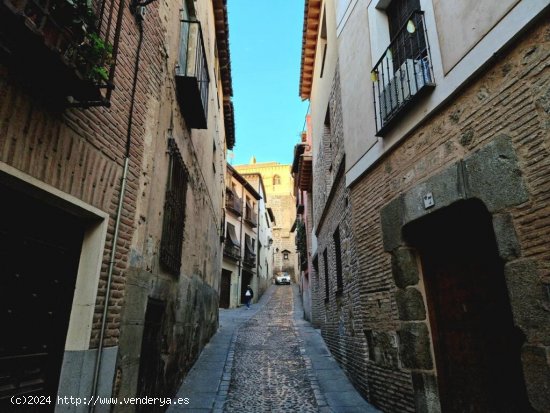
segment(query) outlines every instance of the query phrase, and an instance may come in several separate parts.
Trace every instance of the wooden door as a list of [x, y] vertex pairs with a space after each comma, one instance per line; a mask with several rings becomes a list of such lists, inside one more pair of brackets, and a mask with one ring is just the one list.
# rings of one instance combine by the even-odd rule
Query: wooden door
[[220, 297], [219, 308], [230, 308], [230, 301], [231, 279], [231, 271], [223, 269], [222, 272], [220, 288]]
[[[28, 196], [24, 195], [0, 185], [0, 273], [0, 325], [2, 329], [0, 336], [0, 412], [8, 404], [12, 395], [47, 395], [56, 397], [75, 285], [83, 234], [83, 227], [79, 219]], [[53, 409], [54, 401], [51, 406], [43, 408], [47, 411]]]
[[491, 217], [482, 204], [475, 202], [463, 202], [432, 215], [406, 229], [407, 236], [420, 251], [436, 360], [440, 396], [443, 412], [487, 413], [492, 412], [530, 412], [520, 362], [520, 349], [523, 338], [514, 326], [503, 273], [503, 263], [499, 258], [491, 222]]

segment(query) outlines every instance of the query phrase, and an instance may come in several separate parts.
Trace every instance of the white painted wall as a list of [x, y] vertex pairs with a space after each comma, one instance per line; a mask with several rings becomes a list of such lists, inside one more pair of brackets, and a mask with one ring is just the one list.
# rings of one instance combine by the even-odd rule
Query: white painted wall
[[324, 130], [324, 122], [327, 109], [338, 56], [337, 40], [336, 35], [336, 21], [334, 0], [325, 0], [321, 9], [321, 13], [319, 33], [320, 34], [323, 18], [326, 12], [327, 36], [327, 49], [322, 77], [320, 77], [323, 58], [324, 46], [324, 42], [319, 39], [317, 45], [310, 101], [311, 126], [312, 130], [313, 162], [315, 168], [315, 161], [318, 157], [319, 153], [319, 147]]

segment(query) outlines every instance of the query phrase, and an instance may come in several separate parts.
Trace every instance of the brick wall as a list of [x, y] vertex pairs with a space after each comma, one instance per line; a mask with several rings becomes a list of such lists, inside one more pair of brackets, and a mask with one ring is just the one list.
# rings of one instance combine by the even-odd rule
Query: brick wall
[[[317, 252], [318, 272], [313, 271], [311, 279], [312, 291], [312, 321], [314, 325], [321, 326], [322, 335], [336, 360], [340, 363], [356, 387], [365, 395], [369, 395], [369, 385], [367, 373], [367, 341], [364, 333], [365, 329], [359, 280], [355, 275], [359, 269], [358, 265], [356, 245], [351, 225], [351, 213], [350, 192], [345, 186], [345, 161], [343, 143], [343, 124], [338, 70], [333, 81], [329, 103], [330, 125], [330, 133], [323, 136], [322, 150], [314, 167], [314, 179], [313, 184], [315, 219], [317, 235]], [[336, 253], [333, 235], [339, 230], [341, 250], [342, 275], [344, 286], [342, 293], [337, 293]], [[325, 270], [328, 269], [329, 281], [328, 300], [326, 300]], [[325, 194], [319, 198], [315, 192], [321, 192], [326, 188]], [[328, 267], [325, 269], [324, 252], [326, 251]]]
[[[179, 111], [174, 88], [174, 68], [177, 56], [179, 24], [178, 3], [148, 4], [138, 76], [130, 152], [130, 165], [115, 262], [104, 346], [119, 346], [119, 362], [114, 395], [135, 396], [144, 318], [148, 298], [160, 299], [166, 307], [162, 330], [163, 349], [156, 356], [163, 367], [156, 378], [159, 395], [170, 397], [217, 327], [218, 286], [221, 269], [220, 227], [221, 223], [224, 155], [220, 155], [225, 147], [221, 113], [209, 112], [218, 125], [206, 132], [188, 129]], [[111, 108], [69, 109], [53, 108], [22, 87], [5, 66], [0, 65], [0, 160], [28, 174], [110, 214], [110, 219], [101, 269], [90, 347], [97, 347], [106, 286], [106, 280], [123, 165], [135, 59], [139, 36], [137, 24], [127, 7], [124, 12]], [[168, 276], [160, 267], [158, 258], [168, 166], [167, 138], [171, 134], [176, 140], [189, 174], [189, 181], [181, 276]], [[208, 38], [205, 48], [214, 56], [214, 39]], [[204, 14], [212, 18], [211, 3], [206, 3]], [[212, 154], [213, 140], [218, 148], [217, 157]], [[207, 37], [214, 31], [204, 30]], [[212, 172], [213, 162], [218, 173]]]
[[[0, 154], [0, 160], [36, 178], [111, 214], [97, 300], [97, 311], [94, 318], [91, 346], [96, 347], [104, 298], [107, 264], [111, 246], [115, 214], [120, 188], [134, 61], [138, 38], [138, 34], [134, 19], [128, 9], [124, 14], [122, 33], [115, 80], [116, 88], [112, 95], [112, 108], [66, 109], [52, 107], [24, 89], [5, 66], [0, 66]], [[162, 63], [158, 48], [162, 33], [162, 26], [157, 13], [153, 12], [149, 21], [145, 22], [145, 30], [148, 40], [143, 49], [137, 88], [128, 185], [126, 192], [116, 259], [105, 344], [109, 346], [116, 344], [119, 331], [119, 316], [123, 302], [124, 272], [128, 264], [128, 253], [135, 226], [135, 209], [142, 158], [142, 143], [144, 131], [147, 97], [158, 92], [162, 70]], [[149, 8], [157, 9], [153, 3]]]
[[[384, 251], [380, 218], [380, 209], [400, 194], [485, 145], [498, 135], [505, 134], [511, 137], [531, 199], [510, 211], [521, 246], [523, 258], [537, 261], [540, 286], [549, 283], [548, 260], [550, 256], [548, 245], [550, 181], [549, 174], [548, 114], [550, 110], [548, 90], [549, 75], [548, 66], [550, 33], [547, 18], [524, 36], [435, 116], [431, 117], [407, 139], [349, 190], [344, 187], [343, 177], [334, 181], [335, 189], [330, 182], [330, 166], [342, 145], [338, 143], [339, 122], [338, 77], [336, 73], [330, 104], [331, 136], [324, 134], [314, 171], [314, 215], [318, 233], [318, 274], [312, 274], [312, 291], [313, 323], [321, 326], [323, 335], [333, 355], [344, 368], [360, 391], [372, 402], [385, 411], [400, 412], [416, 410], [411, 372], [402, 368], [398, 346], [399, 319], [394, 295], [396, 288], [393, 281], [390, 255]], [[335, 297], [336, 275], [332, 235], [338, 224], [340, 231], [344, 280], [344, 292], [341, 299]], [[540, 340], [540, 327], [523, 356], [530, 357], [539, 350], [544, 354], [545, 342]], [[325, 302], [325, 273], [323, 253], [327, 249], [329, 277], [329, 301]], [[533, 404], [543, 406], [546, 401], [537, 399]], [[530, 393], [537, 394], [537, 387]]]
[[[351, 270], [344, 278], [344, 298], [339, 305], [332, 295], [324, 313], [318, 297], [314, 301], [316, 311], [320, 311], [323, 334], [332, 352], [364, 394], [385, 412], [415, 411], [410, 371], [402, 368], [395, 340], [399, 324], [394, 295], [396, 288], [393, 281], [390, 254], [384, 251], [380, 215], [382, 207], [405, 191], [487, 144], [498, 135], [504, 134], [510, 137], [517, 155], [521, 173], [529, 194], [529, 201], [509, 209], [521, 247], [521, 258], [534, 261], [538, 270], [537, 288], [549, 284], [550, 252], [547, 235], [550, 231], [549, 120], [550, 38], [549, 21], [547, 17], [524, 35], [433, 117], [431, 117], [350, 189], [351, 218], [342, 213], [346, 189], [336, 190], [319, 235], [319, 275], [312, 292], [324, 298], [323, 264], [322, 253], [326, 247], [329, 252], [329, 266], [333, 261], [330, 237], [336, 222], [331, 221], [331, 211], [338, 211], [352, 231], [340, 222], [340, 228], [343, 244], [348, 230], [353, 246], [342, 249]], [[539, 326], [537, 334], [528, 335], [529, 347], [524, 356], [548, 371], [547, 362], [534, 356], [536, 351], [548, 351], [548, 336], [541, 338], [544, 327]], [[537, 383], [532, 382], [531, 401], [541, 412], [548, 402]], [[331, 289], [336, 280], [331, 269]], [[548, 298], [539, 305], [548, 306]], [[354, 294], [349, 300], [346, 294]], [[319, 179], [320, 171], [314, 176]]]

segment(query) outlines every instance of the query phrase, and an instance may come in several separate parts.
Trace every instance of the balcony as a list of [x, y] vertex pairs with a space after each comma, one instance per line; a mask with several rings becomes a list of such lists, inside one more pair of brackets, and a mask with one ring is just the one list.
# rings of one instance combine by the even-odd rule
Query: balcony
[[422, 11], [414, 11], [405, 24], [399, 31], [374, 67], [371, 72], [371, 79], [373, 83], [375, 117], [377, 136], [384, 136], [397, 119], [412, 107], [413, 102], [435, 86], [429, 45], [426, 33], [424, 14]]
[[179, 62], [176, 71], [176, 85], [180, 109], [188, 127], [198, 129], [207, 129], [209, 77], [206, 56], [200, 22], [196, 21], [182, 20], [181, 25], [180, 41]]
[[311, 192], [312, 188], [312, 160], [311, 149], [309, 145], [305, 143], [301, 143], [294, 146], [294, 158], [292, 166], [292, 172], [294, 179], [295, 185], [299, 190]]
[[258, 220], [257, 215], [255, 212], [248, 208], [246, 208], [245, 217], [244, 219], [246, 223], [250, 226], [254, 228], [256, 228], [258, 224]]
[[223, 255], [235, 261], [238, 261], [241, 257], [241, 248], [235, 245], [231, 241], [226, 239], [225, 243], [224, 244]]
[[256, 254], [255, 254], [247, 247], [245, 250], [245, 254], [243, 262], [244, 267], [253, 268], [256, 266]]
[[226, 191], [226, 199], [225, 201], [226, 209], [234, 214], [238, 216], [242, 216], [242, 202], [240, 198], [231, 190], [228, 188]]
[[229, 258], [235, 261], [241, 260], [241, 248], [239, 239], [236, 234], [234, 225], [228, 222], [226, 230], [226, 235], [224, 243], [224, 248], [223, 250], [224, 256]]
[[117, 16], [119, 12], [117, 3], [113, 0], [0, 0], [0, 57], [29, 90], [50, 102], [82, 107], [99, 106], [108, 106], [112, 89], [120, 26]]

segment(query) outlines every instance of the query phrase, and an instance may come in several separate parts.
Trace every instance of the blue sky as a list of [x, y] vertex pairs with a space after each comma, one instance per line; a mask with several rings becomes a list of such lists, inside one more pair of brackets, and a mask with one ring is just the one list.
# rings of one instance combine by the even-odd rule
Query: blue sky
[[234, 158], [228, 157], [228, 161], [234, 165], [248, 163], [253, 154], [259, 162], [275, 161], [285, 163], [292, 163], [294, 144], [299, 141], [299, 135], [303, 127], [308, 105], [308, 101], [302, 102], [298, 94], [304, 6], [304, 2], [299, 0], [228, 0], [229, 29], [236, 130], [236, 144], [234, 148]]

